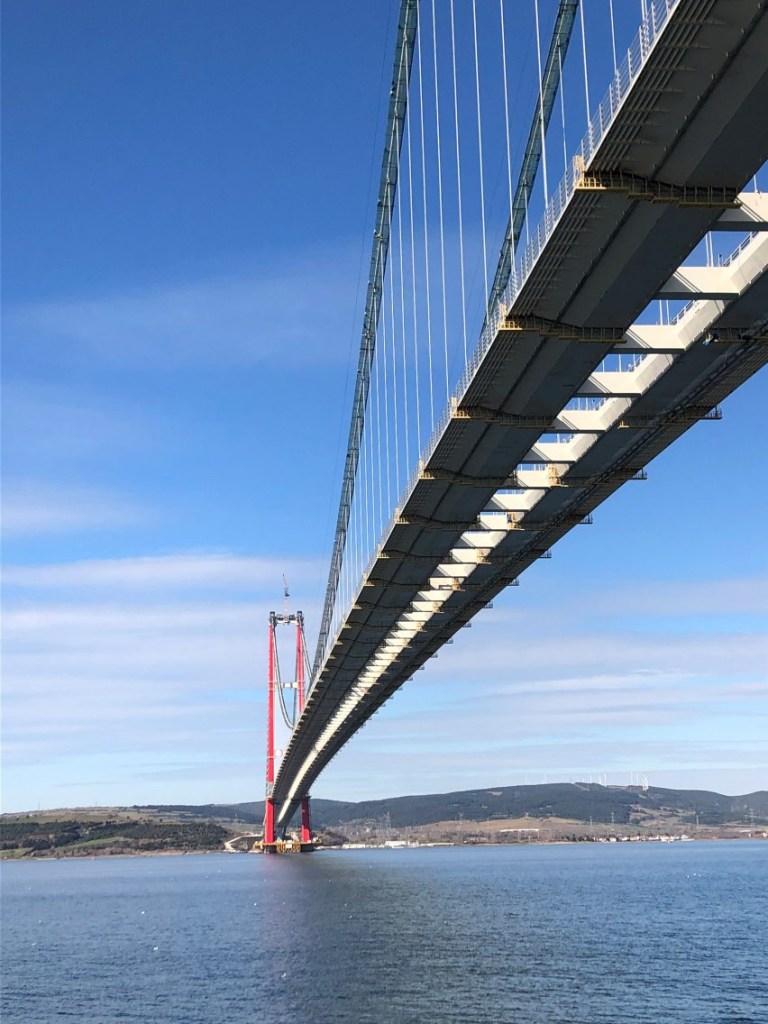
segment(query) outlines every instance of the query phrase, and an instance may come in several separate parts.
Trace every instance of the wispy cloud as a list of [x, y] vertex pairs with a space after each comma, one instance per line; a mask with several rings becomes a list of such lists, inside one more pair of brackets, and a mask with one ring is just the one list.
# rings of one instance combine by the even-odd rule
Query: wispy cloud
[[308, 253], [305, 257], [266, 265], [248, 275], [226, 278], [210, 278], [156, 288], [61, 301], [38, 302], [7, 311], [7, 328], [26, 342], [74, 346], [109, 364], [172, 369], [184, 365], [248, 365], [280, 358], [300, 347], [302, 366], [347, 357], [352, 313], [348, 297], [354, 293], [355, 258], [348, 253], [337, 251]]
[[[574, 772], [666, 771], [671, 785], [680, 766], [732, 770], [739, 779], [759, 777], [768, 690], [765, 675], [768, 651], [766, 635], [717, 623], [691, 630], [684, 600], [659, 630], [641, 618], [623, 621], [629, 595], [615, 595], [616, 600], [597, 614], [593, 604], [564, 609], [555, 601], [532, 608], [498, 604], [406, 686], [330, 766], [317, 792], [344, 797], [503, 783], [524, 772], [566, 777]], [[215, 765], [220, 786], [229, 780], [236, 796], [244, 765], [226, 766], [246, 748], [255, 787], [262, 766], [266, 614], [280, 602], [281, 573], [286, 570], [296, 594], [315, 594], [315, 602], [303, 601], [310, 641], [318, 620], [317, 561], [217, 552], [186, 552], [166, 555], [5, 568], [3, 581], [10, 604], [4, 617], [6, 758], [20, 774], [57, 758], [57, 779], [80, 778], [82, 751], [88, 751], [98, 778], [115, 778], [134, 801], [145, 800], [141, 772], [149, 760], [156, 798], [172, 800], [181, 777], [206, 778], [200, 762]], [[742, 592], [757, 596], [760, 581], [712, 581], [706, 591], [721, 605]], [[650, 586], [646, 606], [656, 608]], [[668, 585], [658, 584], [660, 601]], [[520, 603], [518, 593], [503, 600]]]
[[502, 632], [484, 628], [484, 641], [477, 635], [456, 645], [441, 655], [440, 675], [455, 679], [481, 676], [488, 679], [503, 680], [510, 684], [561, 677], [567, 672], [578, 678], [603, 677], [609, 667], [622, 666], [622, 671], [648, 677], [673, 673], [688, 677], [721, 673], [728, 675], [739, 671], [764, 672], [768, 659], [768, 636], [763, 633], [713, 631], [635, 632], [606, 621], [605, 628], [573, 629], [558, 631], [558, 622], [547, 621], [548, 642], [542, 637], [532, 637], [527, 630]]
[[532, 602], [521, 589], [500, 599], [495, 610], [477, 616], [472, 626], [413, 678], [333, 762], [317, 786], [318, 795], [388, 795], [415, 791], [413, 777], [419, 778], [418, 791], [436, 791], [505, 782], [567, 779], [575, 774], [613, 772], [613, 781], [627, 782], [629, 771], [649, 771], [656, 785], [696, 785], [743, 793], [764, 786], [768, 764], [763, 736], [768, 706], [768, 634], [746, 613], [755, 613], [765, 601], [766, 580], [751, 578], [648, 583], [636, 594], [635, 588], [586, 588], [579, 603], [562, 604], [557, 591], [538, 591]]
[[[189, 553], [169, 556], [6, 568], [3, 582], [7, 605], [3, 619], [5, 757], [13, 765], [27, 765], [39, 759], [77, 758], [84, 749], [109, 761], [117, 755], [151, 751], [203, 752], [214, 758], [226, 755], [234, 735], [246, 728], [250, 750], [262, 720], [251, 708], [265, 699], [264, 641], [268, 612], [280, 604], [282, 572], [288, 570], [297, 592], [306, 594], [318, 567], [313, 562], [265, 557]], [[310, 626], [317, 619], [317, 607], [302, 601]], [[294, 643], [287, 631], [280, 643]]]
[[283, 575], [295, 580], [311, 578], [321, 568], [317, 561], [240, 556], [212, 553], [194, 553], [190, 554], [85, 561], [37, 566], [8, 566], [1, 572], [5, 585], [27, 588], [94, 590], [102, 597], [104, 589], [124, 591], [146, 590], [156, 593], [158, 589], [166, 590], [215, 588], [256, 591], [271, 587], [278, 595]]
[[41, 458], [50, 465], [59, 466], [64, 462], [88, 460], [96, 454], [108, 453], [112, 460], [122, 454], [157, 446], [162, 440], [163, 432], [156, 416], [146, 407], [137, 410], [136, 403], [112, 394], [107, 395], [73, 386], [40, 382], [26, 377], [16, 377], [6, 374], [3, 383], [3, 421], [9, 442], [6, 456], [12, 455], [17, 466], [26, 465]]
[[4, 534], [14, 537], [69, 533], [86, 530], [96, 530], [139, 525], [151, 518], [151, 513], [136, 502], [105, 490], [85, 487], [61, 486], [36, 481], [6, 480], [3, 489], [2, 529]]
[[329, 798], [360, 799], [455, 790], [566, 781], [606, 781], [612, 785], [626, 785], [641, 772], [647, 773], [652, 785], [680, 788], [710, 789], [731, 794], [743, 794], [765, 788], [768, 771], [768, 758], [762, 743], [700, 742], [694, 738], [673, 743], [656, 741], [650, 736], [639, 735], [630, 742], [613, 740], [607, 730], [605, 735], [572, 742], [560, 734], [551, 742], [524, 742], [517, 739], [507, 743], [462, 748], [459, 753], [415, 746], [404, 763], [390, 746], [378, 741], [376, 732], [368, 732], [364, 740], [353, 740], [315, 785], [315, 795]]
[[[757, 614], [768, 613], [768, 577], [747, 577], [739, 578], [689, 581], [685, 580], [670, 581], [661, 586], [657, 584], [645, 583], [632, 589], [631, 601], [626, 609], [628, 617], [637, 616], [706, 616], [728, 614]], [[588, 608], [593, 615], [615, 614], [619, 595], [613, 586], [607, 594], [595, 593], [589, 596]]]
[[671, 625], [682, 619], [714, 616], [768, 613], [768, 577], [763, 572], [738, 576], [702, 577], [698, 579], [634, 580], [627, 584], [589, 580], [580, 581], [578, 601], [570, 593], [565, 600], [553, 602], [553, 595], [559, 588], [572, 587], [571, 577], [554, 575], [534, 580], [526, 578], [521, 588], [509, 591], [492, 612], [483, 615], [480, 621], [493, 624], [500, 630], [525, 627], [532, 622], [554, 622], [558, 630], [578, 630], [586, 619], [603, 622], [607, 619], [621, 622], [623, 628], [631, 628], [633, 623], [665, 618]]

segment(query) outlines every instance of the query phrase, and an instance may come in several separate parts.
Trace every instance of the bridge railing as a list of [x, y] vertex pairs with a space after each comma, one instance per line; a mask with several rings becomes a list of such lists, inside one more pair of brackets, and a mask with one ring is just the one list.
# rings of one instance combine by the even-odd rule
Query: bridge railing
[[[556, 191], [549, 201], [536, 231], [526, 245], [521, 258], [516, 262], [501, 301], [502, 306], [509, 308], [515, 300], [556, 226], [584, 173], [589, 166], [630, 89], [643, 67], [663, 27], [680, 0], [656, 0], [651, 4], [634, 40], [616, 71], [610, 86], [589, 122], [579, 148]], [[487, 340], [483, 337], [480, 344]]]
[[[502, 322], [521, 291], [564, 212], [635, 81], [643, 68], [664, 26], [681, 0], [651, 0], [633, 41], [615, 72], [609, 87], [590, 120], [579, 147], [557, 188], [550, 197], [536, 231], [530, 237], [521, 255], [514, 258], [509, 280], [495, 309], [490, 312], [478, 342], [469, 358], [451, 399], [436, 422], [415, 468], [399, 496], [393, 513], [381, 534], [382, 541], [389, 535], [399, 516], [401, 510], [418, 481], [422, 466], [431, 458], [449, 421], [452, 409], [462, 398], [497, 334]], [[379, 555], [381, 540], [365, 566], [344, 613], [333, 617], [336, 624], [326, 642], [322, 663], [335, 642], [350, 607], [357, 601], [364, 582], [369, 575]]]
[[[732, 264], [751, 243], [758, 234], [757, 232], [749, 232], [741, 241], [738, 245], [725, 259], [721, 259], [718, 265], [722, 267], [726, 267]], [[703, 300], [697, 298], [693, 298], [680, 308], [670, 320], [670, 324], [677, 324], [690, 314]]]
[[[454, 393], [454, 401], [460, 401], [497, 334], [500, 326], [520, 292], [554, 230], [635, 80], [642, 69], [663, 27], [680, 0], [655, 0], [650, 5], [633, 41], [616, 71], [610, 86], [591, 119], [578, 150], [548, 203], [538, 227], [527, 243], [520, 258], [515, 260], [508, 283], [497, 306], [492, 312], [459, 380]], [[432, 454], [450, 416], [450, 402], [435, 428], [422, 456], [425, 462]], [[410, 481], [404, 495], [410, 492]]]
[[751, 232], [746, 235], [735, 249], [719, 264], [724, 267], [731, 265], [752, 242], [759, 236], [759, 232]]
[[[578, 150], [546, 207], [539, 225], [527, 243], [520, 258], [514, 261], [509, 281], [496, 308], [489, 317], [487, 323], [458, 383], [455, 394], [457, 399], [463, 395], [498, 332], [499, 325], [516, 299], [557, 225], [570, 200], [635, 80], [642, 69], [663, 27], [680, 0], [657, 0], [651, 3], [632, 44], [617, 69], [610, 86], [591, 119]], [[423, 458], [428, 458], [433, 449], [431, 442]], [[441, 428], [445, 425], [442, 419], [437, 426]]]

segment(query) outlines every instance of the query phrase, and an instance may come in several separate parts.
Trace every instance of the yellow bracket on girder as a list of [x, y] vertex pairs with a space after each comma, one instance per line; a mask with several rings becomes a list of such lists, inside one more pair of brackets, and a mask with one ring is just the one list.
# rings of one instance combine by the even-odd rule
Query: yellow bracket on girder
[[631, 200], [636, 200], [684, 206], [711, 208], [734, 208], [738, 206], [739, 189], [725, 186], [677, 185], [621, 171], [594, 171], [582, 171], [576, 186], [576, 190], [587, 191], [623, 193]]

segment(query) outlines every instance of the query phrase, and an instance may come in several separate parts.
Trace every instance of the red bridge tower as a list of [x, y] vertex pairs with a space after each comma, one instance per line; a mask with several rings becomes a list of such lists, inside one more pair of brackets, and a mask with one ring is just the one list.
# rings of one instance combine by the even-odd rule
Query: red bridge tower
[[[304, 631], [304, 619], [301, 611], [289, 615], [287, 608], [288, 590], [286, 585], [284, 609], [282, 615], [271, 611], [269, 615], [268, 638], [268, 689], [267, 712], [266, 789], [266, 795], [263, 848], [264, 852], [280, 852], [296, 849], [297, 845], [302, 853], [313, 850], [309, 796], [304, 797], [301, 806], [301, 830], [299, 843], [286, 841], [283, 837], [277, 838], [275, 822], [275, 807], [273, 792], [276, 771], [275, 724], [276, 703], [279, 705], [283, 720], [289, 729], [293, 729], [304, 708], [306, 693], [308, 659]], [[282, 681], [280, 670], [277, 636], [277, 626], [295, 624], [296, 647], [295, 654], [295, 677], [289, 681]], [[285, 693], [291, 690], [295, 692], [292, 713], [289, 711]]]

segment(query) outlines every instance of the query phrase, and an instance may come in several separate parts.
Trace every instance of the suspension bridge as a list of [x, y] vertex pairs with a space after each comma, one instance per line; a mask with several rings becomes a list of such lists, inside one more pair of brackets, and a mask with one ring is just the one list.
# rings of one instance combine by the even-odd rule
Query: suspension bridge
[[[310, 842], [308, 793], [319, 772], [382, 704], [500, 593], [624, 484], [644, 479], [647, 463], [698, 421], [720, 418], [718, 404], [768, 361], [768, 195], [759, 189], [768, 156], [768, 0], [488, 0], [401, 0], [358, 367], [335, 538], [317, 649], [310, 667], [300, 619], [271, 616], [265, 847], [302, 805], [302, 846]], [[297, 713], [279, 766], [274, 747], [275, 699], [287, 686], [298, 690]], [[276, 658], [276, 629], [283, 621], [297, 624], [296, 679], [284, 684]], [[528, 33], [527, 58], [512, 58], [513, 41]]]

